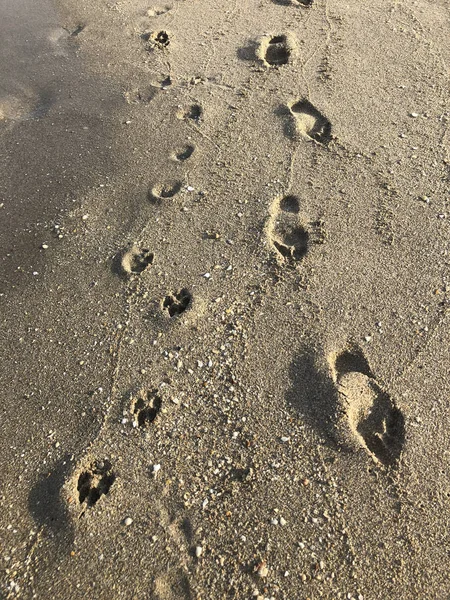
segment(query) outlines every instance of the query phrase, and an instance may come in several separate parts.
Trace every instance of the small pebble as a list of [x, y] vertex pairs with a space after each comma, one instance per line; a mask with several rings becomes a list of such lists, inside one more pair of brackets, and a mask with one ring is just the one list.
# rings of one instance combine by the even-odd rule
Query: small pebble
[[197, 558], [201, 558], [200, 557], [202, 554], [203, 550], [202, 546], [196, 546], [195, 550], [195, 554]]
[[125, 526], [129, 526], [133, 523], [133, 519], [130, 517], [128, 517], [124, 519], [124, 524]]
[[279, 522], [281, 526], [285, 526], [287, 522], [283, 517], [280, 517]]
[[259, 577], [264, 578], [268, 576], [269, 570], [265, 562], [264, 562], [260, 564], [257, 569], [257, 573]]

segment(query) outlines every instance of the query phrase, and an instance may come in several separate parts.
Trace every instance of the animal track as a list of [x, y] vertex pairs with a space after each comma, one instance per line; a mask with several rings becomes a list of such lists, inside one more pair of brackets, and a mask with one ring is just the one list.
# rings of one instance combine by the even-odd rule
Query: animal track
[[96, 463], [86, 470], [81, 473], [78, 479], [77, 488], [79, 496], [79, 505], [85, 504], [87, 508], [94, 506], [98, 501], [102, 495], [108, 494], [116, 478], [109, 461], [105, 461]]
[[339, 354], [332, 357], [331, 364], [333, 375], [338, 389], [339, 403], [344, 415], [343, 421], [338, 427], [346, 438], [355, 445], [362, 447], [377, 461], [385, 465], [393, 465], [398, 461], [403, 447], [405, 434], [404, 417], [390, 397], [381, 387], [374, 378], [367, 361], [359, 349], [345, 350]]
[[155, 185], [149, 192], [150, 199], [154, 201], [160, 202], [164, 200], [172, 198], [177, 195], [180, 191], [183, 185], [181, 181], [169, 182], [171, 183], [159, 184]]
[[140, 37], [148, 43], [148, 50], [152, 50], [156, 48], [162, 49], [167, 47], [170, 43], [170, 39], [168, 31], [161, 30], [161, 31], [145, 33]]
[[178, 150], [173, 154], [173, 158], [178, 161], [184, 161], [190, 158], [196, 148], [192, 145], [189, 144], [184, 147]]
[[157, 390], [155, 389], [148, 391], [141, 391], [133, 401], [131, 407], [131, 411], [134, 416], [134, 426], [143, 428], [155, 420], [161, 409], [162, 403], [162, 399]]
[[303, 99], [290, 105], [289, 109], [294, 120], [296, 130], [298, 134], [308, 137], [318, 142], [327, 145], [331, 140], [331, 122], [323, 115], [307, 100]]
[[143, 248], [133, 245], [133, 246], [119, 255], [120, 261], [120, 266], [119, 270], [122, 275], [140, 274], [152, 264], [154, 259], [154, 254], [149, 249]]
[[309, 232], [300, 224], [298, 215], [300, 208], [299, 201], [297, 197], [289, 195], [280, 199], [276, 199], [273, 203], [267, 229], [267, 233], [270, 241], [278, 256], [282, 261], [287, 260], [291, 262], [296, 262], [301, 260], [306, 254], [308, 250], [309, 238]]
[[174, 317], [179, 315], [189, 308], [192, 302], [192, 297], [189, 291], [184, 287], [183, 289], [167, 296], [166, 297], [163, 302], [163, 308], [168, 311], [170, 317]]
[[181, 120], [191, 120], [197, 123], [199, 123], [203, 115], [203, 111], [201, 106], [197, 104], [194, 104], [188, 107], [180, 107], [176, 114], [177, 118]]

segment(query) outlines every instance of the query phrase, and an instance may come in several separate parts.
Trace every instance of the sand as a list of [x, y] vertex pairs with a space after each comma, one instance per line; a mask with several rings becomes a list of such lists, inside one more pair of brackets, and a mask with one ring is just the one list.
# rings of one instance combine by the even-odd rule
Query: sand
[[449, 5], [445, 0], [402, 2], [252, 0], [228, 3], [203, 0], [120, 0], [2, 0], [0, 7], [0, 96], [1, 420], [0, 596], [9, 598], [204, 600], [215, 599], [444, 599], [449, 597], [450, 398], [449, 141], [448, 123]]

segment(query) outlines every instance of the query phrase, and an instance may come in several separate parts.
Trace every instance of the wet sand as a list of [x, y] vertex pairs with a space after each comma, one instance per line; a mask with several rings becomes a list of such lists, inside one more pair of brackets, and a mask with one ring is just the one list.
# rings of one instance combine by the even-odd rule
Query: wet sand
[[448, 6], [446, 2], [385, 3], [272, 1], [220, 4], [199, 0], [175, 0], [159, 5], [139, 1], [97, 2], [0, 2], [0, 216], [2, 354], [0, 376], [3, 393], [1, 428], [1, 595], [8, 598], [303, 599], [448, 598], [448, 539], [450, 483], [447, 466], [449, 441], [449, 261]]

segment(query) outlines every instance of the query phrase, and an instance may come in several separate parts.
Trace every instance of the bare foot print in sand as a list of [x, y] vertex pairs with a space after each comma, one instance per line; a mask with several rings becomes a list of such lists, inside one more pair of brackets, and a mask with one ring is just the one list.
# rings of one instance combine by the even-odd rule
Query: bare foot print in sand
[[191, 157], [195, 150], [195, 147], [191, 144], [187, 144], [184, 146], [179, 148], [174, 152], [172, 153], [171, 158], [176, 161], [178, 162], [182, 162], [187, 160]]
[[405, 434], [404, 417], [390, 397], [376, 381], [363, 354], [358, 348], [345, 350], [333, 355], [330, 360], [333, 376], [337, 386], [339, 407], [344, 415], [338, 425], [338, 429], [352, 446], [362, 447], [372, 456], [374, 460], [385, 465], [394, 465], [399, 459], [403, 446]]
[[279, 261], [283, 263], [287, 261], [294, 264], [302, 260], [307, 253], [309, 242], [309, 233], [300, 222], [299, 212], [300, 210], [300, 203], [298, 197], [291, 195], [280, 198], [276, 198], [272, 204], [270, 211], [270, 216], [266, 229], [266, 233], [270, 244], [274, 250]]
[[283, 34], [279, 35], [262, 37], [259, 45], [258, 56], [267, 66], [281, 66], [287, 64], [295, 53], [296, 49], [295, 41], [292, 35], [288, 34]]
[[305, 99], [303, 99], [289, 105], [289, 110], [294, 123], [294, 130], [297, 136], [313, 140], [322, 144], [326, 145], [332, 140], [331, 131], [331, 123], [323, 114], [314, 107], [312, 103]]

